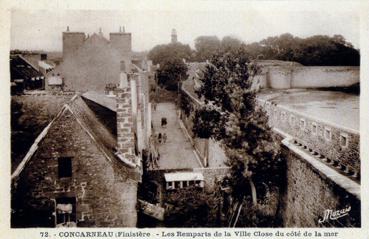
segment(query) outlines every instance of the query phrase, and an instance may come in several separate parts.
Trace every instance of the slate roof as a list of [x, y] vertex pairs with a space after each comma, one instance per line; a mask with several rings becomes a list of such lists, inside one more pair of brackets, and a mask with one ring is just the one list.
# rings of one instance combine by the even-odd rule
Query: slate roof
[[39, 145], [45, 137], [52, 126], [64, 113], [68, 111], [71, 112], [74, 117], [84, 130], [87, 133], [98, 148], [104, 155], [106, 159], [110, 162], [117, 173], [116, 177], [121, 177], [124, 179], [130, 179], [135, 181], [139, 181], [140, 177], [138, 169], [133, 169], [128, 167], [115, 155], [117, 144], [116, 137], [108, 130], [104, 124], [100, 122], [93, 111], [88, 106], [80, 95], [75, 95], [69, 103], [65, 104], [57, 115], [41, 133], [36, 139], [29, 151], [18, 166], [17, 168], [11, 176], [12, 180], [17, 178], [37, 150]]
[[188, 70], [187, 73], [188, 74], [190, 79], [198, 77], [197, 76], [197, 75], [201, 77], [203, 73], [202, 73], [205, 68], [207, 64], [206, 62], [190, 62], [192, 63], [187, 63]]
[[102, 106], [111, 110], [112, 111], [116, 112], [117, 105], [116, 104], [116, 97], [107, 96], [107, 95], [98, 92], [92, 91], [87, 91], [89, 92], [85, 92], [82, 96], [87, 99], [92, 101]]
[[199, 98], [195, 92], [195, 89], [200, 86], [200, 82], [196, 79], [199, 77], [202, 77], [206, 66], [209, 63], [203, 62], [190, 62], [192, 63], [187, 63], [188, 70], [187, 72], [188, 76], [187, 80], [183, 81], [181, 89], [196, 102], [199, 104], [202, 104], [202, 100]]

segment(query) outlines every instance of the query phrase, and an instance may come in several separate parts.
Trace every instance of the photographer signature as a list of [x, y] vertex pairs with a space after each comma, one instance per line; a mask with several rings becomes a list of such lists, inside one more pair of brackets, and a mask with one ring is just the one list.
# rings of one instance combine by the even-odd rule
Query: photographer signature
[[318, 220], [319, 223], [323, 223], [328, 221], [331, 220], [336, 220], [340, 218], [348, 215], [351, 209], [351, 206], [349, 206], [345, 208], [340, 210], [335, 210], [335, 211], [330, 209], [326, 209], [324, 212], [324, 214], [323, 218]]

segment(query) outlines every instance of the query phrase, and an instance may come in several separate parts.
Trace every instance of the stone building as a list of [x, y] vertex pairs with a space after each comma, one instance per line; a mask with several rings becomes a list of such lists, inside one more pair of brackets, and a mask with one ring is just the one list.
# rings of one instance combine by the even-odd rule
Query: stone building
[[67, 31], [63, 33], [63, 58], [61, 63], [51, 72], [47, 76], [47, 80], [46, 89], [49, 89], [48, 85], [48, 80], [54, 75], [59, 74], [63, 80], [63, 87], [65, 91], [79, 91], [84, 92], [93, 90], [103, 92], [107, 84], [119, 84], [119, 75], [122, 64], [126, 64], [124, 68], [130, 67], [132, 59], [132, 48], [131, 44], [132, 38], [131, 33], [127, 33], [121, 28], [119, 32], [109, 33], [109, 40], [105, 38], [100, 28], [100, 33], [95, 33], [90, 36], [82, 32], [71, 32], [68, 27]]
[[137, 191], [138, 185], [141, 180], [142, 170], [141, 162], [142, 156], [139, 145], [143, 148], [145, 140], [143, 135], [150, 132], [146, 127], [150, 125], [147, 108], [149, 104], [141, 83], [137, 83], [138, 79], [131, 73], [120, 72], [120, 85], [115, 89], [115, 98], [93, 92], [88, 92], [82, 95], [76, 94], [61, 110], [37, 138], [27, 154], [12, 175], [12, 213], [11, 217], [12, 227], [58, 227], [62, 226], [95, 227], [135, 227], [137, 220]]

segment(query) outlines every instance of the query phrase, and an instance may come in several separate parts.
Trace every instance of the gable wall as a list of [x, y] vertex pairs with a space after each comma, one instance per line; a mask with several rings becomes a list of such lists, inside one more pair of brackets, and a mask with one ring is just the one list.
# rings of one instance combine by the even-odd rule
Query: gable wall
[[[78, 226], [109, 227], [136, 226], [136, 212], [135, 207], [137, 195], [137, 184], [122, 178], [122, 173], [108, 161], [68, 110], [52, 126], [47, 135], [39, 144], [39, 148], [20, 175], [16, 189], [13, 193], [12, 208], [17, 213], [12, 215], [13, 222], [18, 222], [18, 225], [12, 224], [13, 227], [42, 226], [53, 226], [54, 218], [51, 213], [54, 212], [55, 205], [53, 199], [64, 196], [69, 197], [76, 197], [76, 202]], [[58, 174], [58, 159], [62, 156], [72, 156], [72, 177], [59, 179]], [[22, 211], [29, 215], [35, 215], [39, 212], [43, 212], [44, 225], [39, 225], [36, 223], [41, 221], [34, 218], [22, 218]], [[27, 206], [35, 211], [27, 211]], [[45, 221], [45, 215], [49, 215], [49, 219]]]

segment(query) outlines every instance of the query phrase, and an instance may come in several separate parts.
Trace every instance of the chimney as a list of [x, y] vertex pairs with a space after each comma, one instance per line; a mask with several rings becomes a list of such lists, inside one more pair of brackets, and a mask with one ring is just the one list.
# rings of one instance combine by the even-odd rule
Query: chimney
[[117, 108], [117, 156], [125, 163], [129, 166], [133, 168], [138, 166], [135, 153], [135, 145], [134, 128], [132, 110], [132, 96], [131, 91], [130, 76], [123, 70], [120, 75], [120, 83], [116, 90]]

